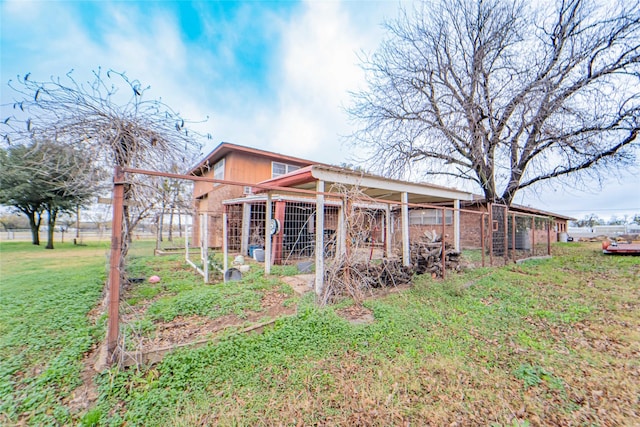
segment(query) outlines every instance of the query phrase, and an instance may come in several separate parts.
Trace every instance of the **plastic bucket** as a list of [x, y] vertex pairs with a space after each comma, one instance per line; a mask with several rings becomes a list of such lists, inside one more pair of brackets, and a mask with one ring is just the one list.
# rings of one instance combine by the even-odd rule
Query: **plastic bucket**
[[253, 252], [253, 257], [256, 261], [260, 262], [264, 262], [265, 256], [264, 249], [259, 248], [255, 248]]
[[249, 245], [248, 250], [248, 254], [252, 259], [254, 256], [254, 251], [261, 248], [261, 245]]
[[242, 274], [238, 269], [234, 268], [230, 268], [224, 273], [224, 277], [225, 281], [238, 281], [242, 279]]

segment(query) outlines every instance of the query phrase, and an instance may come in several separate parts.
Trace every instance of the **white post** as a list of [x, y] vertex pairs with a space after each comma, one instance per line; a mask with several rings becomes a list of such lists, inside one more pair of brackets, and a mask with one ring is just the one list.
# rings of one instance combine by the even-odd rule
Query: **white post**
[[267, 196], [265, 210], [265, 250], [264, 248], [265, 275], [269, 275], [271, 272], [271, 232], [272, 210], [272, 202], [271, 193], [267, 191]]
[[402, 219], [401, 223], [402, 229], [402, 243], [403, 265], [408, 267], [410, 264], [410, 256], [409, 233], [409, 226], [408, 193], [404, 191], [401, 195], [402, 199], [402, 204], [401, 209]]
[[391, 223], [392, 225], [391, 216], [391, 209], [388, 203], [385, 210], [385, 236], [386, 258], [390, 258], [392, 254], [392, 234]]
[[[454, 210], [453, 214], [454, 216], [453, 220], [454, 224], [454, 248], [456, 252], [460, 252], [461, 248], [460, 247], [460, 200], [456, 199], [454, 202]], [[446, 223], [446, 212], [445, 215], [445, 219], [443, 219]]]
[[223, 279], [226, 283], [226, 274], [228, 267], [228, 233], [227, 214], [226, 207], [225, 205], [223, 213]]
[[336, 240], [336, 252], [335, 256], [337, 260], [338, 258], [346, 256], [346, 209], [346, 200], [342, 198], [341, 204], [339, 208], [338, 223], [338, 229], [336, 235], [334, 236]]
[[324, 234], [324, 193], [324, 181], [318, 179], [316, 186], [316, 190], [318, 193], [316, 197], [316, 222], [315, 261], [315, 289], [317, 296], [322, 294], [324, 282], [323, 283], [324, 274], [324, 244], [323, 240]]
[[201, 221], [201, 259], [203, 266], [203, 272], [204, 282], [207, 283], [209, 282], [209, 271], [208, 248], [208, 213], [203, 213]]
[[187, 225], [185, 225], [185, 261], [189, 261], [189, 234], [191, 230], [191, 228]]
[[241, 242], [241, 253], [244, 257], [248, 255], [248, 250], [250, 229], [251, 209], [251, 203], [244, 203], [243, 206], [242, 229]]

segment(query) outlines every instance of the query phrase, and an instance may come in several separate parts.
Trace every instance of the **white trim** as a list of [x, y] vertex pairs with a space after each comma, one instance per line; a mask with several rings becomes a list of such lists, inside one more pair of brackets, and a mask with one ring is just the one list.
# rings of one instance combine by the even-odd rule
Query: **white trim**
[[311, 173], [314, 178], [328, 182], [332, 182], [350, 185], [356, 185], [362, 188], [369, 189], [367, 188], [386, 190], [393, 192], [406, 193], [450, 200], [473, 200], [473, 194], [459, 190], [433, 186], [428, 184], [422, 184], [393, 180], [387, 178], [340, 171], [321, 167], [323, 166], [315, 165], [311, 169]]

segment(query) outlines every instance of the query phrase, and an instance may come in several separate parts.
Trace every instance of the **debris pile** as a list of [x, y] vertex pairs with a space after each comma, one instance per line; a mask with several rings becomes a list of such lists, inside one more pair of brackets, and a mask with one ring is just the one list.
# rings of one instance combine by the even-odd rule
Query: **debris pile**
[[[410, 245], [410, 254], [411, 264], [416, 274], [430, 274], [434, 277], [442, 277], [442, 258], [443, 246], [441, 242], [418, 241], [414, 242]], [[444, 253], [445, 251], [445, 266], [448, 271], [460, 271], [460, 253], [456, 251], [451, 245], [445, 242]]]
[[322, 299], [325, 303], [330, 302], [341, 296], [350, 296], [358, 303], [374, 288], [394, 287], [400, 285], [411, 283], [414, 270], [411, 266], [403, 266], [400, 260], [384, 259], [378, 262], [356, 262], [350, 263], [344, 260], [334, 263], [325, 270], [325, 292]]

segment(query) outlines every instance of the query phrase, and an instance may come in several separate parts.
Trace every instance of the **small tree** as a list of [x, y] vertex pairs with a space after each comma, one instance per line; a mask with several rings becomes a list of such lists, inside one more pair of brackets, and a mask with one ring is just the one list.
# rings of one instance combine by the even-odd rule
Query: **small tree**
[[482, 190], [487, 200], [510, 204], [519, 190], [561, 178], [567, 184], [579, 185], [586, 176], [597, 178], [610, 167], [637, 166], [634, 161], [640, 124], [640, 99], [637, 88], [640, 81], [640, 6], [637, 0], [601, 2], [578, 0], [527, 2], [516, 0], [441, 0], [433, 2], [422, 1], [413, 13], [403, 12], [399, 18], [386, 26], [390, 34], [375, 54], [363, 61], [369, 87], [354, 94], [354, 106], [349, 110], [362, 127], [353, 135], [356, 144], [369, 150], [371, 162], [387, 174], [403, 175], [410, 166], [427, 175], [438, 175], [473, 182]]
[[45, 208], [44, 199], [40, 191], [45, 182], [41, 182], [31, 174], [31, 170], [26, 165], [30, 148], [26, 146], [15, 146], [5, 150], [0, 150], [0, 192], [0, 204], [13, 207], [27, 217], [32, 236], [32, 245], [40, 245], [39, 231], [42, 220], [42, 214]]
[[46, 249], [54, 249], [53, 241], [56, 219], [60, 212], [72, 212], [78, 205], [82, 205], [93, 193], [96, 187], [95, 182], [94, 171], [81, 152], [68, 145], [59, 145], [49, 142], [34, 142], [27, 146], [14, 146], [2, 151], [2, 167], [3, 173], [0, 178], [0, 203], [12, 205], [28, 217], [32, 233], [33, 244], [39, 244], [39, 231], [43, 211], [47, 212], [48, 236]]

